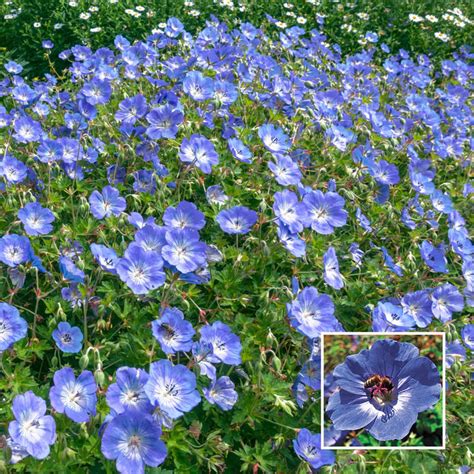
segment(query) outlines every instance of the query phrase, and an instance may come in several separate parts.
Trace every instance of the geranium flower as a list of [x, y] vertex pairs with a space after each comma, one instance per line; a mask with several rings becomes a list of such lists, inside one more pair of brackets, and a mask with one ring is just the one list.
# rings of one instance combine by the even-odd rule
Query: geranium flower
[[239, 397], [235, 390], [235, 386], [231, 379], [227, 376], [221, 376], [219, 379], [212, 381], [210, 386], [203, 388], [203, 393], [209, 403], [218, 405], [224, 411], [230, 410], [234, 405]]
[[204, 76], [201, 72], [195, 71], [190, 71], [186, 76], [183, 81], [183, 91], [197, 101], [204, 101], [213, 98], [214, 94], [214, 82], [212, 78]]
[[248, 147], [244, 145], [244, 144], [240, 139], [234, 138], [230, 138], [228, 141], [228, 146], [233, 156], [239, 161], [246, 163], [252, 163], [253, 157], [251, 152]]
[[132, 125], [139, 119], [145, 116], [147, 109], [147, 104], [146, 100], [144, 96], [139, 94], [139, 95], [133, 97], [127, 98], [120, 102], [119, 106], [119, 110], [115, 114], [115, 118], [117, 121]]
[[112, 410], [119, 414], [128, 410], [134, 410], [146, 412], [151, 412], [152, 406], [145, 392], [144, 387], [148, 380], [149, 376], [146, 370], [127, 367], [121, 367], [116, 372], [116, 382], [111, 384], [107, 389], [106, 397], [107, 403]]
[[96, 415], [97, 393], [97, 386], [92, 372], [85, 370], [76, 378], [72, 368], [66, 367], [55, 372], [54, 377], [54, 385], [50, 390], [49, 395], [52, 407], [58, 412], [64, 414], [77, 423], [89, 421], [90, 417]]
[[204, 173], [207, 174], [211, 173], [213, 165], [217, 165], [219, 162], [219, 157], [211, 141], [200, 135], [194, 134], [188, 139], [183, 139], [179, 152], [179, 157], [182, 162], [194, 164]]
[[145, 391], [152, 403], [157, 403], [166, 414], [172, 418], [178, 418], [199, 404], [201, 400], [199, 393], [196, 389], [196, 375], [183, 365], [174, 365], [169, 361], [164, 359], [150, 364], [150, 376], [145, 386]]
[[28, 116], [22, 116], [15, 120], [14, 124], [14, 128], [15, 132], [13, 136], [18, 142], [23, 143], [27, 143], [39, 141], [43, 133], [40, 123], [32, 119]]
[[329, 234], [333, 233], [335, 228], [346, 224], [348, 212], [344, 209], [345, 201], [338, 193], [330, 192], [323, 194], [320, 190], [308, 192], [302, 199], [307, 209], [309, 222], [312, 229], [321, 234]]
[[18, 395], [13, 399], [12, 410], [15, 420], [10, 423], [8, 428], [12, 441], [28, 452], [28, 454], [37, 459], [44, 459], [50, 454], [50, 445], [54, 444], [56, 437], [56, 427], [54, 419], [49, 415], [45, 415], [46, 411], [46, 404], [44, 400], [36, 395], [31, 391], [27, 391], [26, 393]]
[[258, 134], [264, 145], [270, 152], [275, 153], [283, 154], [291, 148], [290, 138], [286, 135], [282, 129], [272, 124], [265, 124], [259, 127]]
[[17, 184], [23, 182], [26, 178], [28, 174], [29, 169], [24, 163], [10, 155], [6, 154], [3, 159], [0, 163], [0, 176], [4, 176], [8, 183]]
[[184, 314], [177, 308], [167, 308], [163, 310], [160, 318], [152, 322], [152, 333], [159, 343], [163, 351], [167, 354], [173, 354], [179, 351], [189, 351], [193, 343], [192, 339], [195, 333], [192, 324], [184, 319]]
[[432, 244], [426, 240], [421, 243], [420, 248], [420, 253], [423, 259], [428, 266], [435, 272], [448, 273], [447, 265], [447, 261], [445, 255], [443, 243], [436, 247]]
[[188, 273], [194, 271], [206, 263], [206, 244], [200, 241], [199, 234], [195, 229], [171, 229], [166, 234], [166, 240], [167, 244], [162, 248], [162, 256], [169, 264], [175, 266], [181, 273]]
[[165, 211], [163, 215], [163, 222], [170, 227], [180, 229], [190, 229], [201, 230], [206, 224], [204, 214], [200, 211], [198, 209], [194, 203], [186, 201], [182, 201], [176, 207], [169, 206]]
[[403, 313], [410, 316], [415, 322], [418, 327], [425, 327], [431, 323], [433, 317], [432, 304], [430, 297], [430, 292], [426, 290], [422, 290], [411, 293], [407, 293], [401, 300], [401, 305], [403, 309]]
[[124, 198], [120, 196], [119, 191], [111, 186], [107, 186], [102, 189], [102, 193], [96, 190], [92, 192], [89, 198], [89, 201], [91, 212], [97, 219], [102, 219], [105, 217], [110, 217], [111, 215], [118, 216], [126, 209], [126, 202]]
[[163, 270], [163, 261], [159, 253], [145, 250], [135, 243], [131, 243], [127, 249], [123, 258], [120, 258], [116, 266], [117, 273], [122, 281], [128, 285], [135, 294], [144, 294], [163, 285], [166, 279], [166, 275]]
[[293, 442], [293, 446], [296, 453], [300, 458], [309, 463], [313, 469], [319, 469], [321, 466], [334, 464], [335, 460], [335, 455], [333, 451], [321, 449], [321, 435], [312, 433], [306, 429], [301, 429], [298, 433], [297, 437]]
[[0, 353], [6, 350], [16, 342], [27, 336], [28, 324], [20, 315], [18, 309], [8, 303], [0, 302]]
[[210, 362], [215, 363], [222, 362], [231, 365], [237, 365], [241, 363], [241, 358], [240, 354], [242, 349], [240, 338], [232, 332], [229, 326], [219, 321], [217, 321], [210, 325], [203, 326], [200, 330], [202, 344], [211, 344], [213, 349], [206, 359]]
[[281, 221], [278, 224], [277, 234], [281, 242], [286, 249], [294, 256], [298, 258], [304, 257], [306, 253], [306, 242], [300, 238], [299, 238], [298, 234], [292, 233], [290, 231]]
[[292, 158], [286, 155], [278, 155], [276, 158], [276, 163], [269, 161], [268, 166], [274, 175], [276, 180], [280, 185], [285, 186], [296, 185], [300, 183], [302, 176], [302, 174], [297, 164], [293, 160]]
[[230, 209], [223, 210], [216, 216], [216, 220], [220, 226], [221, 230], [229, 234], [245, 234], [249, 232], [253, 226], [257, 222], [258, 216], [256, 212], [244, 206], [236, 206]]
[[116, 466], [119, 473], [126, 474], [143, 474], [145, 471], [145, 466], [156, 467], [163, 463], [167, 454], [165, 443], [160, 438], [162, 433], [160, 425], [150, 415], [142, 413], [138, 414], [132, 411], [127, 411], [117, 415], [107, 424], [102, 437], [101, 451], [106, 458], [112, 460], [116, 460]]
[[16, 234], [8, 234], [0, 238], [0, 261], [11, 267], [15, 267], [30, 260], [33, 256], [33, 251], [29, 239], [24, 236], [20, 236]]
[[474, 324], [466, 324], [463, 328], [461, 332], [461, 335], [464, 342], [468, 348], [472, 351], [474, 351]]
[[338, 290], [344, 287], [344, 281], [339, 271], [339, 264], [336, 253], [334, 247], [330, 246], [323, 257], [324, 269], [324, 281], [334, 289]]
[[102, 269], [111, 273], [116, 274], [116, 266], [119, 260], [119, 258], [114, 250], [110, 248], [100, 244], [96, 244], [92, 243], [90, 247], [92, 253], [94, 257], [98, 262]]
[[69, 353], [77, 353], [81, 351], [82, 347], [83, 335], [81, 330], [77, 327], [73, 327], [67, 322], [60, 322], [57, 328], [53, 331], [52, 335], [55, 342], [57, 346], [62, 352]]
[[318, 337], [322, 331], [335, 331], [338, 324], [338, 322], [334, 315], [334, 304], [329, 295], [323, 294], [319, 294], [316, 288], [312, 287], [306, 287], [301, 291], [293, 302], [287, 305], [288, 316], [293, 327], [294, 327], [303, 334], [311, 338]]
[[74, 283], [83, 283], [85, 278], [85, 274], [82, 270], [77, 267], [71, 258], [65, 256], [61, 256], [59, 260], [59, 264], [60, 270], [64, 278], [65, 279], [70, 281]]
[[25, 230], [28, 235], [33, 236], [50, 233], [53, 228], [51, 224], [55, 219], [53, 213], [48, 208], [44, 208], [37, 202], [26, 204], [26, 205], [18, 211], [18, 216], [24, 226]]
[[112, 92], [112, 88], [108, 80], [102, 80], [95, 77], [92, 80], [84, 84], [84, 85], [80, 92], [85, 98], [88, 103], [92, 105], [100, 105], [104, 104], [108, 102], [111, 96]]
[[179, 125], [183, 122], [184, 116], [182, 111], [168, 104], [159, 107], [150, 111], [146, 117], [146, 118], [150, 125], [146, 130], [147, 136], [154, 140], [162, 138], [175, 138], [178, 131]]
[[434, 290], [431, 296], [432, 302], [432, 310], [435, 317], [439, 319], [444, 323], [452, 319], [452, 313], [462, 311], [464, 307], [464, 301], [463, 297], [456, 287], [449, 283], [447, 283]]
[[389, 339], [376, 341], [369, 350], [364, 350], [355, 355], [348, 356], [345, 362], [337, 366], [333, 373], [335, 382], [340, 388], [330, 396], [326, 411], [338, 430], [356, 430], [364, 428], [379, 441], [402, 439], [407, 435], [417, 419], [419, 413], [432, 408], [440, 398], [441, 389], [440, 376], [436, 367], [428, 357], [420, 357], [417, 347], [409, 343], [402, 343]]
[[304, 227], [304, 223], [308, 220], [308, 211], [306, 206], [303, 202], [299, 202], [297, 195], [294, 192], [287, 190], [280, 192], [276, 192], [274, 195], [274, 201], [273, 208], [275, 215], [282, 223], [286, 225], [291, 233], [297, 233], [302, 231]]

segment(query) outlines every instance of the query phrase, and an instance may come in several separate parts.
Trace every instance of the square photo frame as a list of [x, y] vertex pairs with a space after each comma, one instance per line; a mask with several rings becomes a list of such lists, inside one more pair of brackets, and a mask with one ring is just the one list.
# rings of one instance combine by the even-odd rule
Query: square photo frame
[[[446, 449], [446, 368], [445, 364], [446, 346], [446, 334], [442, 332], [335, 332], [321, 332], [321, 449], [326, 450], [442, 450]], [[331, 420], [326, 412], [329, 397], [340, 390], [336, 382], [330, 383], [331, 379], [326, 379], [336, 366], [342, 364], [348, 356], [357, 354], [365, 349], [370, 350], [377, 341], [385, 341], [390, 340], [401, 343], [408, 342], [420, 349], [419, 345], [423, 340], [428, 345], [417, 357], [425, 357], [431, 361], [438, 371], [441, 385], [439, 399], [431, 407], [419, 412], [416, 420], [402, 439], [380, 441], [363, 428], [350, 430], [340, 430], [330, 426]], [[390, 407], [393, 399], [395, 407], [398, 387], [393, 386], [391, 378], [382, 373], [368, 373], [362, 372], [354, 374], [354, 384], [362, 385], [369, 405], [379, 407]], [[436, 430], [436, 439], [440, 438], [440, 444], [430, 445], [423, 444], [405, 445], [414, 430], [417, 430], [421, 415], [425, 416], [429, 412], [428, 418], [433, 417], [438, 422], [441, 415], [441, 430]], [[390, 359], [391, 350], [389, 346], [394, 343], [377, 343], [377, 356], [374, 360], [384, 356]], [[423, 361], [418, 372], [422, 382], [426, 382], [430, 366], [427, 361]], [[340, 412], [350, 414], [350, 404], [342, 407]], [[342, 439], [345, 445], [337, 445], [341, 440], [337, 438], [339, 433], [343, 434]], [[427, 421], [423, 419], [424, 429], [429, 428]], [[364, 441], [360, 441], [357, 435], [363, 435]], [[418, 383], [414, 380], [405, 383]], [[432, 344], [434, 350], [429, 350]], [[400, 382], [400, 389], [404, 388]], [[411, 400], [407, 395], [406, 400]], [[382, 363], [381, 367], [387, 367]]]

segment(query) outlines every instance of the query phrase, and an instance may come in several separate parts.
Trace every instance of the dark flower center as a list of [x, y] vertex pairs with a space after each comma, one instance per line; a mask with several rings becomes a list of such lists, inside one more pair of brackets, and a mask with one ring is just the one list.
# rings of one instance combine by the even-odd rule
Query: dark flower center
[[382, 405], [388, 402], [392, 401], [392, 395], [394, 387], [390, 377], [377, 374], [371, 376], [365, 381], [364, 386], [367, 392], [371, 399], [377, 402]]

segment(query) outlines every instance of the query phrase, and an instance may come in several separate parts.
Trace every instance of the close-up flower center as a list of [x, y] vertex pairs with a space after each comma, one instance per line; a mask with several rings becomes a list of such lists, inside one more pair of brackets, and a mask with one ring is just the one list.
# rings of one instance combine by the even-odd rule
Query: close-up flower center
[[392, 401], [393, 401], [393, 392], [394, 386], [392, 382], [390, 377], [376, 374], [370, 377], [365, 381], [364, 386], [371, 400], [375, 400], [378, 404], [383, 405]]

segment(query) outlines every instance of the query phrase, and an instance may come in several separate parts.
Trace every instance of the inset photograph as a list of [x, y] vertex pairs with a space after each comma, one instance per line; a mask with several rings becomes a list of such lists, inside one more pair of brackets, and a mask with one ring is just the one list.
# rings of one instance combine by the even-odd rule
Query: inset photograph
[[322, 431], [323, 449], [353, 449], [358, 446], [367, 449], [444, 449], [445, 413], [444, 373], [443, 358], [445, 342], [444, 333], [322, 333]]

